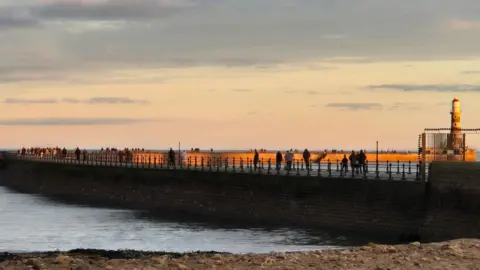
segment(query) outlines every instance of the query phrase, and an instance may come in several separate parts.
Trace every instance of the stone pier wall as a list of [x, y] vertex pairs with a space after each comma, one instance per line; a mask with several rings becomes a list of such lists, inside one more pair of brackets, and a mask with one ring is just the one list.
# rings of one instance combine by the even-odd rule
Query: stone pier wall
[[328, 228], [387, 235], [397, 240], [400, 236], [420, 236], [424, 240], [440, 240], [456, 237], [480, 237], [479, 226], [479, 203], [480, 193], [472, 175], [480, 170], [477, 165], [472, 167], [461, 167], [464, 176], [468, 177], [467, 184], [456, 184], [456, 189], [450, 188], [453, 178], [462, 183], [462, 174], [445, 174], [453, 164], [433, 164], [429, 184], [400, 181], [380, 181], [360, 179], [334, 179], [310, 177], [287, 177], [272, 175], [257, 175], [214, 172], [139, 169], [135, 168], [88, 166], [13, 160], [7, 160], [5, 168], [0, 171], [0, 184], [22, 192], [37, 193], [49, 196], [66, 198], [74, 202], [114, 206], [124, 208], [195, 214], [212, 220], [271, 225], [292, 226], [307, 228]]

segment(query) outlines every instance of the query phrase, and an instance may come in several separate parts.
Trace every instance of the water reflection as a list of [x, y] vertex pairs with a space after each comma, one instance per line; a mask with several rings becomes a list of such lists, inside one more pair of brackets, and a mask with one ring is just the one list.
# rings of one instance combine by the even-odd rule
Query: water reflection
[[252, 229], [228, 227], [211, 226], [201, 223], [182, 223], [158, 219], [139, 212], [131, 211], [107, 209], [62, 204], [34, 195], [19, 194], [0, 187], [0, 251], [35, 251], [64, 250], [79, 248], [112, 249], [130, 249], [181, 252], [203, 250], [211, 250], [238, 253], [305, 250], [332, 248], [352, 244], [352, 239], [315, 232], [286, 229]]

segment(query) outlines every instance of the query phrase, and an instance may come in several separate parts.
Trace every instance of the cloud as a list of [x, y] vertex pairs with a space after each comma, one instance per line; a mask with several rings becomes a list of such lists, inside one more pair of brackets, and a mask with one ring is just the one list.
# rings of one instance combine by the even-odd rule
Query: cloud
[[383, 107], [383, 105], [379, 103], [365, 103], [359, 102], [357, 103], [353, 102], [351, 103], [329, 103], [325, 105], [325, 107], [330, 108], [335, 108], [343, 110], [351, 110], [355, 111], [362, 110], [381, 110]]
[[452, 20], [448, 22], [447, 25], [450, 30], [459, 31], [479, 30], [480, 28], [480, 20]]
[[462, 71], [461, 74], [468, 75], [473, 75], [480, 74], [480, 70], [464, 70], [466, 71]]
[[39, 26], [39, 22], [36, 18], [32, 17], [28, 10], [23, 9], [19, 8], [2, 8], [0, 5], [0, 29], [17, 28], [28, 28], [32, 27]]
[[[105, 69], [115, 69], [122, 66], [132, 69], [138, 69], [147, 65], [155, 68], [205, 66], [238, 67], [253, 67], [262, 72], [298, 69], [305, 71], [306, 67], [292, 67], [291, 63], [310, 63], [322, 61], [326, 64], [359, 63], [382, 61], [434, 60], [469, 58], [478, 54], [479, 35], [456, 35], [448, 31], [437, 30], [453, 17], [461, 21], [475, 20], [479, 0], [452, 1], [448, 0], [426, 0], [420, 4], [416, 0], [392, 1], [369, 0], [367, 5], [361, 1], [307, 1], [253, 0], [231, 1], [195, 0], [74, 0], [24, 1], [2, 0], [3, 24], [15, 30], [2, 32], [2, 40], [9, 40], [0, 44], [0, 55], [2, 63], [13, 64], [20, 62], [55, 63], [58, 68], [77, 67], [88, 74], [80, 78], [62, 81], [73, 84], [84, 83], [97, 71], [88, 69], [89, 65], [101, 63]], [[39, 70], [36, 78], [21, 73], [1, 80], [10, 83], [22, 81], [39, 82], [45, 71]], [[38, 24], [42, 27], [32, 27], [26, 31], [15, 26]], [[49, 73], [45, 80], [54, 81], [59, 75]], [[65, 73], [75, 72], [68, 70], [60, 73], [61, 79], [68, 78]], [[286, 8], [285, 3], [295, 4]]]
[[373, 85], [367, 86], [367, 89], [374, 90], [390, 90], [395, 91], [414, 92], [418, 92], [422, 91], [423, 92], [480, 92], [480, 85], [458, 84], [427, 84], [423, 85], [409, 84], [382, 84], [380, 85]]
[[86, 100], [80, 101], [84, 103], [95, 104], [144, 104], [149, 103], [145, 100], [140, 100], [128, 98], [120, 97], [94, 97]]
[[6, 98], [4, 101], [4, 103], [9, 104], [53, 104], [58, 103], [58, 100], [56, 99], [31, 99], [13, 98]]
[[149, 119], [127, 118], [24, 118], [22, 119], [0, 119], [0, 126], [81, 126], [104, 125], [126, 125], [144, 123], [151, 122], [166, 121], [170, 121], [167, 119]]
[[195, 7], [199, 1], [187, 0], [143, 0], [139, 1], [125, 0], [82, 1], [77, 0], [71, 1], [63, 1], [57, 0], [51, 1], [47, 4], [42, 4], [32, 7], [32, 11], [42, 18], [69, 20], [138, 20], [155, 19], [166, 16], [180, 9]]
[[35, 99], [13, 98], [6, 98], [3, 103], [10, 104], [46, 104], [69, 103], [80, 103], [97, 105], [104, 104], [146, 104], [149, 102], [145, 100], [134, 99], [123, 97], [94, 97], [86, 99], [69, 98], [57, 99], [50, 98], [42, 99]]

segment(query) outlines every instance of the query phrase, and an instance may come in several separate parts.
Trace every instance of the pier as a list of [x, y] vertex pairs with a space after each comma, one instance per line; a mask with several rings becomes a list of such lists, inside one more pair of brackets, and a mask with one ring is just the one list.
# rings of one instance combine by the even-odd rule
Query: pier
[[[176, 160], [174, 166], [169, 166], [168, 153], [160, 152], [135, 152], [131, 160], [122, 160], [116, 153], [101, 151], [94, 151], [77, 159], [73, 153], [68, 153], [65, 157], [49, 155], [6, 153], [6, 158], [48, 163], [73, 164], [85, 166], [97, 166], [120, 167], [135, 169], [168, 170], [180, 170], [208, 172], [218, 172], [229, 173], [278, 175], [296, 177], [301, 176], [339, 178], [360, 178], [374, 180], [409, 181], [421, 181], [421, 167], [419, 162], [403, 161], [398, 160], [392, 161], [367, 162], [361, 169], [353, 169], [349, 164], [346, 170], [342, 168], [340, 159], [331, 160], [327, 158], [313, 162], [320, 155], [309, 161], [308, 169], [304, 160], [297, 155], [293, 160], [291, 170], [287, 170], [284, 162], [277, 168], [275, 159], [270, 157], [275, 154], [267, 153], [262, 153], [264, 157], [260, 158], [256, 169], [253, 163], [253, 154], [235, 153], [230, 157], [222, 153], [192, 153], [188, 156]], [[428, 175], [428, 165], [424, 174]]]
[[[307, 170], [300, 160], [294, 161], [295, 167], [288, 171], [282, 167], [277, 170], [271, 159], [263, 160], [255, 169], [250, 159], [224, 158], [187, 157], [171, 166], [161, 152], [159, 157], [135, 154], [131, 160], [120, 160], [113, 153], [93, 152], [84, 157], [75, 155], [57, 156], [11, 153], [5, 153], [3, 165], [0, 171], [0, 185], [21, 192], [34, 193], [74, 203], [175, 214], [181, 221], [181, 214], [193, 215], [207, 222], [227, 222], [239, 225], [264, 226], [280, 226], [306, 228], [331, 229], [376, 235], [402, 241], [435, 241], [456, 238], [480, 237], [479, 194], [478, 181], [479, 163], [467, 162], [433, 162], [424, 166], [410, 162], [369, 163], [363, 173], [342, 172], [336, 161], [322, 160]], [[422, 178], [419, 167], [428, 167], [428, 177]]]

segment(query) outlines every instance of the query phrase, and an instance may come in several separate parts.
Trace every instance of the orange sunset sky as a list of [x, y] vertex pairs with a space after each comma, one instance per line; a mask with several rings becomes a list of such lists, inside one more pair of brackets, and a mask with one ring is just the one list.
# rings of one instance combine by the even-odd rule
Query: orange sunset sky
[[[1, 95], [0, 148], [11, 148], [24, 146], [137, 147], [160, 149], [177, 147], [179, 140], [186, 149], [194, 147], [219, 149], [280, 148], [341, 149], [358, 148], [373, 149], [378, 139], [381, 148], [416, 149], [418, 136], [425, 128], [449, 128], [451, 99], [460, 98], [463, 112], [462, 123], [463, 128], [480, 128], [480, 50], [480, 21], [478, 15], [480, 0], [410, 0], [400, 1], [378, 0], [351, 1], [343, 0], [216, 0], [114, 0], [68, 1], [0, 0], [0, 91]], [[469, 146], [480, 148], [480, 136], [472, 135], [467, 138]]]

